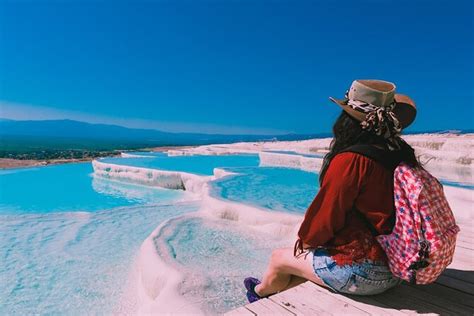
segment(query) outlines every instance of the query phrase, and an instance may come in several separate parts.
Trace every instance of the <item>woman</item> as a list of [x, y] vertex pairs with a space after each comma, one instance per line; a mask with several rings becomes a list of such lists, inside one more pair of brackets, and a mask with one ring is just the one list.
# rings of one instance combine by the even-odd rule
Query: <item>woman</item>
[[[389, 234], [393, 228], [395, 218], [393, 188], [393, 170], [402, 161], [414, 165], [418, 164], [412, 148], [399, 137], [400, 131], [412, 123], [416, 114], [414, 102], [407, 96], [395, 94], [395, 85], [389, 82], [377, 80], [355, 80], [343, 100], [330, 99], [344, 109], [333, 127], [334, 138], [331, 144], [329, 153], [325, 156], [320, 175], [320, 190], [307, 210], [298, 233], [298, 239], [294, 248], [277, 249], [273, 251], [270, 262], [261, 282], [254, 278], [248, 278], [244, 281], [249, 301], [251, 302], [289, 288], [308, 280], [338, 292], [359, 295], [369, 295], [381, 293], [399, 284], [400, 280], [393, 276], [387, 264], [387, 257], [374, 237], [380, 234]], [[364, 152], [372, 152], [378, 159], [373, 159]]]

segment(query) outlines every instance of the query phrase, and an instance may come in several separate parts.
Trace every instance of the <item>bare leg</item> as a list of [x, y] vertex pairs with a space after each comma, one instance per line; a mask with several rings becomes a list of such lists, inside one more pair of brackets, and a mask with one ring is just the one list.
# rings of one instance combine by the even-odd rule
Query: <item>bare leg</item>
[[289, 283], [287, 287], [282, 290], [287, 290], [294, 287], [299, 285], [309, 280], [307, 280], [307, 279], [293, 275], [292, 275]]
[[[256, 293], [260, 296], [267, 296], [278, 292], [290, 287], [290, 286], [302, 283], [301, 279], [309, 280], [323, 286], [325, 285], [317, 276], [314, 271], [312, 263], [313, 257], [311, 253], [307, 255], [302, 255], [298, 257], [294, 257], [292, 248], [282, 248], [273, 250], [270, 262], [264, 275], [261, 284], [257, 285], [255, 289]], [[293, 279], [295, 277], [299, 277], [299, 279]]]

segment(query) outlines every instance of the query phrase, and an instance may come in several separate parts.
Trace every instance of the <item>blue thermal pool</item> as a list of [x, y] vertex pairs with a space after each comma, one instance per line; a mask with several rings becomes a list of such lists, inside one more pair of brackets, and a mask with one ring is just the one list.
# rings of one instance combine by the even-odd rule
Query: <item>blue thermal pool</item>
[[[243, 278], [250, 275], [261, 275], [273, 247], [290, 246], [285, 239], [261, 228], [257, 230], [230, 220], [211, 217], [200, 217], [193, 213], [202, 206], [195, 196], [180, 190], [169, 190], [119, 181], [95, 177], [90, 162], [33, 168], [5, 170], [0, 171], [0, 255], [2, 262], [0, 269], [0, 314], [105, 314], [128, 313], [117, 308], [122, 305], [129, 273], [142, 243], [156, 227], [168, 220], [155, 244], [157, 254], [185, 275], [179, 293], [209, 314], [221, 313], [245, 303], [245, 294], [241, 283]], [[199, 156], [185, 156], [169, 157], [161, 153], [146, 153], [136, 152], [134, 158], [105, 158], [102, 162], [131, 166], [187, 172], [202, 175], [212, 175], [214, 168], [223, 168], [236, 174], [211, 182], [211, 194], [220, 199], [243, 203], [271, 210], [303, 214], [319, 189], [317, 174], [289, 168], [259, 167], [259, 155]]]
[[132, 263], [144, 239], [163, 221], [172, 217], [197, 210], [200, 204], [194, 202], [178, 202], [186, 198], [186, 192], [168, 190], [115, 182], [91, 177], [92, 167], [90, 163], [81, 163], [23, 169], [5, 170], [0, 171], [0, 256], [2, 263], [0, 267], [0, 315], [57, 314], [112, 314], [122, 296]]
[[0, 170], [0, 214], [48, 213], [52, 212], [91, 211], [103, 210], [122, 206], [141, 205], [155, 202], [164, 199], [170, 199], [176, 197], [180, 192], [146, 187], [139, 187], [135, 185], [124, 183], [112, 182], [92, 177], [93, 170], [90, 163], [77, 163], [73, 164], [56, 165], [34, 168]]
[[199, 307], [209, 314], [222, 313], [246, 304], [245, 290], [242, 285], [242, 280], [248, 276], [258, 276], [262, 274], [268, 262], [272, 249], [289, 245], [269, 234], [243, 229], [231, 221], [220, 221], [204, 220], [200, 218], [184, 218], [171, 221], [164, 229], [162, 233], [162, 239], [167, 241], [158, 252], [185, 275], [181, 289], [181, 293], [192, 302], [201, 302]]
[[131, 206], [90, 213], [76, 212], [60, 212], [44, 214], [0, 215], [0, 255], [2, 262], [0, 269], [0, 278], [2, 282], [0, 289], [0, 315], [68, 314], [72, 315], [85, 314], [95, 315], [114, 314], [123, 296], [132, 264], [142, 243], [159, 224], [168, 218], [196, 210], [199, 206], [192, 203], [173, 203], [169, 201], [147, 206]]
[[223, 178], [212, 183], [212, 195], [233, 201], [262, 207], [273, 210], [289, 212], [304, 213], [314, 197], [319, 187], [319, 179], [317, 174], [295, 169], [268, 167], [250, 167], [248, 168], [228, 168], [229, 171], [237, 173], [236, 175]]

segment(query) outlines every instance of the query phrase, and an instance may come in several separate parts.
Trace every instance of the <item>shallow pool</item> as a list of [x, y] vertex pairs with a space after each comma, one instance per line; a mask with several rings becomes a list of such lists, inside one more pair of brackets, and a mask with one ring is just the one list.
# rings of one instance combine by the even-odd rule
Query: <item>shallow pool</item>
[[55, 314], [111, 314], [120, 299], [133, 260], [143, 240], [163, 221], [172, 217], [197, 210], [200, 204], [194, 202], [183, 202], [189, 198], [186, 192], [169, 190], [111, 181], [93, 177], [91, 163], [78, 163], [32, 168], [4, 170], [0, 171], [0, 256], [2, 263], [0, 267], [0, 315]]
[[210, 314], [217, 314], [247, 304], [243, 282], [244, 277], [253, 276], [260, 277], [267, 265], [272, 249], [288, 245], [272, 235], [243, 228], [231, 221], [221, 221], [204, 220], [200, 218], [182, 218], [171, 222], [162, 230], [161, 239], [167, 241], [163, 248], [158, 250], [160, 255], [184, 274], [184, 280], [180, 287], [180, 292], [189, 302], [193, 302], [202, 310]]
[[[209, 313], [220, 313], [246, 303], [242, 279], [248, 276], [261, 276], [273, 247], [292, 246], [281, 236], [223, 218], [206, 217], [191, 213], [199, 209], [201, 201], [189, 201], [193, 196], [182, 191], [162, 189], [93, 177], [91, 163], [81, 163], [43, 167], [0, 171], [0, 281], [0, 314], [112, 314], [117, 312], [133, 261], [142, 243], [158, 225], [176, 216], [187, 215], [169, 221], [164, 227], [157, 252], [184, 274], [184, 280], [180, 287], [180, 294]], [[271, 210], [303, 214], [319, 189], [317, 174], [296, 169], [269, 167], [258, 167], [259, 159], [257, 155], [209, 156], [184, 156], [170, 157], [161, 153], [153, 153], [146, 157], [122, 158], [105, 158], [103, 162], [132, 166], [189, 172], [201, 175], [213, 175], [213, 168], [223, 168], [236, 174], [211, 182], [211, 194], [218, 198], [252, 205]], [[129, 153], [139, 155], [148, 153]]]
[[32, 168], [0, 170], [0, 214], [49, 213], [53, 212], [92, 211], [104, 210], [122, 206], [139, 205], [154, 203], [163, 199], [168, 200], [176, 197], [180, 192], [148, 187], [140, 187], [132, 184], [112, 182], [96, 179], [92, 176], [93, 169], [90, 163], [76, 163]]
[[96, 212], [60, 212], [44, 214], [0, 215], [0, 257], [2, 261], [0, 268], [0, 315], [68, 314], [72, 315], [113, 314], [122, 296], [132, 263], [144, 239], [164, 220], [188, 212], [194, 211], [199, 207], [194, 202], [178, 203], [170, 202], [146, 206], [131, 206]]
[[223, 178], [212, 183], [212, 195], [233, 201], [249, 204], [273, 210], [300, 213], [304, 213], [314, 197], [319, 187], [319, 179], [317, 174], [296, 169], [268, 167], [252, 167], [250, 168], [228, 168], [227, 170], [237, 173], [237, 175]]

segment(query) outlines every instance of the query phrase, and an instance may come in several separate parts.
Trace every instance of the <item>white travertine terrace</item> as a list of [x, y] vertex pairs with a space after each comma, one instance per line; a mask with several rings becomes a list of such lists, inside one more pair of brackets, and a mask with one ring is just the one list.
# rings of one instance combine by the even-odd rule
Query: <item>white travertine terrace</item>
[[322, 165], [323, 159], [321, 158], [307, 157], [299, 155], [278, 153], [268, 152], [260, 152], [259, 155], [260, 162], [260, 166], [267, 166], [282, 167], [295, 168], [311, 172], [315, 172], [319, 171]]
[[[166, 221], [156, 228], [143, 243], [129, 277], [129, 288], [122, 303], [128, 305], [119, 307], [119, 311], [124, 311], [128, 314], [202, 314], [198, 303], [188, 302], [179, 293], [179, 286], [185, 276], [174, 267], [169, 265], [160, 255], [158, 249], [163, 247], [162, 231], [170, 222], [196, 216], [205, 219], [228, 221], [247, 229], [278, 237], [290, 246], [293, 244], [297, 230], [302, 219], [302, 215], [277, 212], [213, 197], [209, 193], [209, 182], [232, 174], [224, 170], [216, 168], [213, 176], [200, 176], [187, 173], [116, 165], [103, 163], [99, 160], [93, 162], [95, 174], [102, 177], [148, 185], [174, 189], [184, 189], [198, 195], [202, 202], [199, 211]], [[269, 151], [290, 151], [302, 154], [324, 153], [328, 150], [331, 139], [316, 139], [304, 141], [286, 142], [242, 143], [223, 145], [212, 145], [180, 150], [169, 150], [168, 155], [213, 155], [254, 153], [259, 154], [261, 166], [275, 166], [296, 168], [313, 172], [318, 172], [323, 159], [292, 154], [268, 152]], [[473, 167], [472, 163], [474, 142], [474, 135], [433, 134], [405, 136], [405, 138], [414, 148], [423, 161], [426, 157], [431, 158], [425, 167], [439, 177], [472, 184]], [[445, 186], [445, 193], [457, 219], [461, 221], [474, 219], [474, 195], [472, 189]]]
[[[455, 182], [474, 183], [474, 134], [425, 134], [407, 135], [402, 137], [415, 149], [416, 154], [427, 170], [439, 178]], [[304, 169], [306, 171], [318, 172], [322, 163], [320, 158], [295, 156], [290, 154], [269, 152], [270, 151], [290, 151], [300, 154], [323, 154], [328, 152], [332, 138], [299, 141], [237, 143], [225, 145], [210, 145], [178, 150], [169, 150], [168, 155], [215, 155], [252, 153], [259, 154], [261, 166], [273, 166]]]
[[122, 158], [141, 158], [145, 157], [152, 158], [155, 156], [143, 154], [132, 154], [124, 152], [122, 152], [121, 155]]
[[[285, 244], [291, 246], [294, 242], [296, 234], [303, 217], [302, 215], [292, 214], [272, 211], [235, 202], [227, 201], [210, 196], [208, 192], [208, 185], [204, 184], [202, 192], [202, 206], [197, 212], [184, 215], [179, 218], [171, 219], [161, 224], [143, 243], [129, 277], [130, 290], [126, 291], [127, 298], [123, 302], [135, 301], [136, 305], [134, 310], [127, 309], [127, 313], [138, 314], [162, 313], [171, 314], [204, 314], [199, 308], [199, 304], [186, 301], [179, 293], [179, 287], [185, 276], [173, 266], [168, 264], [165, 259], [160, 256], [158, 248], [164, 248], [162, 234], [162, 230], [166, 228], [170, 221], [181, 220], [192, 217], [208, 218], [212, 220], [230, 221], [246, 229], [277, 237]], [[471, 190], [452, 187], [446, 187], [445, 191], [451, 206], [458, 220], [472, 220], [474, 216], [472, 209], [474, 198]]]

